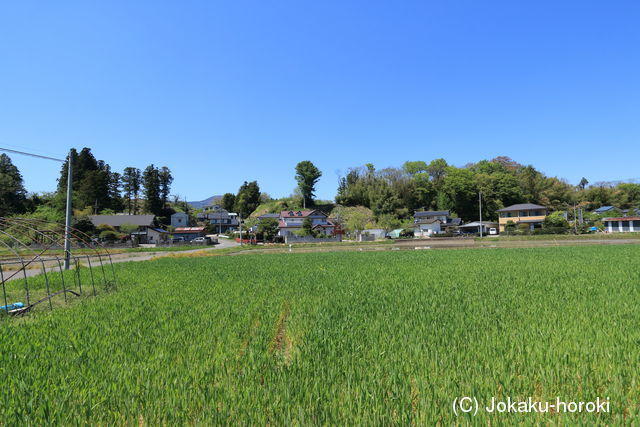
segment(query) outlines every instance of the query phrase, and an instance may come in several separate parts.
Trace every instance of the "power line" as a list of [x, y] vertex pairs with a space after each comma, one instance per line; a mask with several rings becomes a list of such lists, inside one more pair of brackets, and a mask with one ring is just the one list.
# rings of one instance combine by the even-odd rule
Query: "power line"
[[29, 156], [32, 157], [50, 160], [64, 163], [67, 161], [61, 159], [45, 156], [31, 153], [5, 148], [1, 148], [0, 146], [0, 151], [10, 152], [11, 153]]

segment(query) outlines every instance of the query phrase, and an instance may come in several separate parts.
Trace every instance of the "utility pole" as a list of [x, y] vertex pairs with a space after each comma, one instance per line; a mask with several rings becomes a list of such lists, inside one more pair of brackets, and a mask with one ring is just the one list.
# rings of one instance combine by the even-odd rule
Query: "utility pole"
[[68, 166], [66, 209], [65, 231], [64, 246], [65, 255], [64, 264], [65, 270], [68, 270], [70, 265], [71, 251], [70, 237], [72, 213], [72, 154], [73, 150], [70, 150], [67, 160], [60, 159], [42, 155], [0, 147], [0, 151], [27, 156], [64, 163], [66, 162]]
[[481, 240], [483, 236], [482, 221], [482, 201], [481, 192], [479, 192], [479, 219], [480, 227], [479, 225], [480, 233], [480, 238]]
[[67, 192], [66, 205], [65, 235], [64, 248], [65, 253], [64, 266], [65, 270], [68, 270], [70, 266], [71, 250], [70, 233], [72, 214], [72, 151], [69, 151], [67, 163], [68, 167]]

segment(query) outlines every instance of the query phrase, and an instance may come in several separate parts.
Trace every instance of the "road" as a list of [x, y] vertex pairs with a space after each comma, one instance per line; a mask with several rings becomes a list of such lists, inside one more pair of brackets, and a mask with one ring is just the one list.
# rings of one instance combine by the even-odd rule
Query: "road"
[[[137, 252], [121, 253], [111, 255], [112, 263], [132, 262], [147, 261], [152, 259], [179, 253], [181, 254], [216, 250], [239, 246], [234, 240], [224, 239], [220, 239], [218, 244], [211, 246], [203, 246], [202, 248], [180, 251]], [[25, 273], [14, 274], [16, 271], [4, 271], [5, 281], [20, 279], [24, 279]], [[42, 268], [28, 268], [26, 271], [26, 277], [32, 277], [42, 273]], [[100, 266], [100, 261], [94, 258], [91, 261], [92, 267]], [[59, 270], [58, 266], [46, 267], [46, 272]], [[109, 261], [102, 261], [106, 263]]]

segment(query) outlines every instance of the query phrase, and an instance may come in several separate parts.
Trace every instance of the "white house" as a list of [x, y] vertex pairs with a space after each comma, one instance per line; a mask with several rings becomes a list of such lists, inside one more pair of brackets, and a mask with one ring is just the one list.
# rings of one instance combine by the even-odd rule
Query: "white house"
[[612, 233], [621, 232], [640, 232], [640, 217], [617, 217], [605, 218], [602, 220], [605, 227], [605, 231]]
[[441, 224], [440, 220], [436, 219], [421, 219], [414, 224], [414, 237], [427, 237], [441, 232]]
[[279, 218], [279, 228], [278, 235], [283, 237], [291, 235], [302, 229], [304, 220], [309, 217], [311, 221], [313, 229], [327, 235], [333, 235], [335, 228], [335, 224], [329, 220], [326, 214], [318, 210], [291, 210], [289, 211], [281, 211]]
[[443, 211], [420, 211], [414, 213], [414, 236], [419, 237], [425, 237], [444, 232], [456, 231], [457, 229], [462, 223], [461, 218], [451, 218], [448, 210]]

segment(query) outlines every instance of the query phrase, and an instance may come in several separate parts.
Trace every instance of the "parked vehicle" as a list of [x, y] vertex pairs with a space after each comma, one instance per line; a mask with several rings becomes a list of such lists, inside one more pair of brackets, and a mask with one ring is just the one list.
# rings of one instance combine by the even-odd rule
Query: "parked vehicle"
[[489, 231], [489, 235], [497, 235], [498, 233], [496, 228], [490, 228]]
[[196, 244], [207, 244], [207, 238], [205, 237], [195, 237], [191, 242], [191, 243]]

